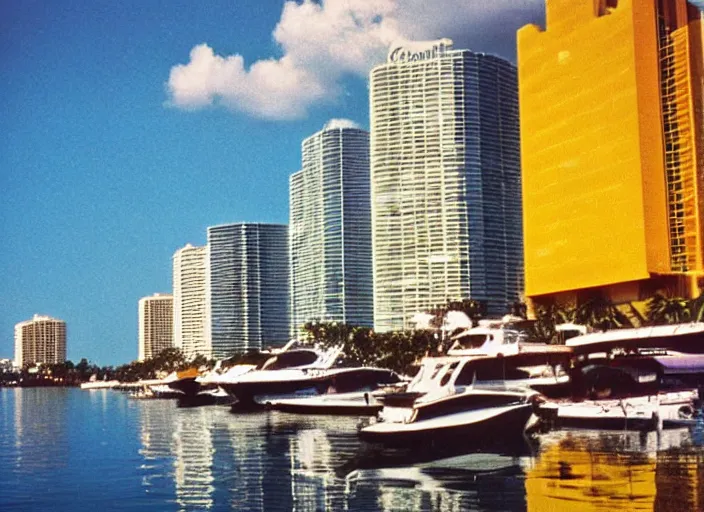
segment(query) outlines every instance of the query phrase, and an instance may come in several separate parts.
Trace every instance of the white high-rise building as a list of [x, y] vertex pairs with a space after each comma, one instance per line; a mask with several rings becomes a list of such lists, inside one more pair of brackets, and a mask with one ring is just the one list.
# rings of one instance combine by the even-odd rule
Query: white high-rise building
[[373, 305], [369, 163], [369, 134], [348, 121], [336, 120], [302, 142], [302, 169], [290, 176], [290, 209], [289, 242], [291, 273], [291, 336], [298, 336], [302, 325], [312, 320], [335, 321], [371, 327], [373, 323]]
[[470, 298], [486, 302], [491, 314], [503, 314], [518, 297], [523, 284], [521, 191], [517, 84], [516, 67], [501, 58], [465, 50], [454, 50], [449, 39], [428, 42], [410, 43], [390, 48], [386, 63], [376, 66], [370, 73], [371, 175], [375, 328], [380, 331], [408, 328], [413, 315], [451, 300]]
[[138, 303], [139, 317], [139, 336], [138, 357], [139, 361], [153, 358], [165, 349], [173, 347], [173, 298], [171, 294], [157, 293], [151, 296], [141, 298]]
[[206, 338], [211, 340], [212, 357], [219, 359], [231, 357], [236, 353], [283, 345], [288, 341], [289, 325], [289, 274], [288, 251], [288, 226], [279, 224], [247, 223], [237, 223], [209, 227], [207, 233], [208, 265], [206, 279], [207, 310], [208, 322]]
[[65, 321], [47, 316], [35, 314], [32, 319], [15, 324], [15, 365], [21, 367], [26, 364], [42, 363], [47, 364], [62, 363], [66, 361], [66, 349], [67, 333]]
[[203, 355], [210, 359], [211, 355], [210, 339], [206, 337], [207, 318], [206, 313], [206, 282], [207, 252], [206, 247], [195, 247], [188, 243], [186, 246], [176, 251], [173, 256], [173, 314], [174, 346], [180, 349], [186, 358], [191, 359], [197, 355]]

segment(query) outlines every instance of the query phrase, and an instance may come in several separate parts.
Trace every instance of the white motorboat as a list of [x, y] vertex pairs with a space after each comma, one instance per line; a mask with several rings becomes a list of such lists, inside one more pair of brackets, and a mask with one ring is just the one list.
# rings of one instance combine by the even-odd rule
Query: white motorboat
[[667, 364], [683, 364], [679, 358], [671, 356], [649, 357], [626, 357], [597, 364], [588, 364], [575, 372], [574, 395], [572, 399], [552, 400], [540, 405], [538, 414], [545, 423], [553, 428], [573, 428], [639, 430], [651, 430], [680, 425], [691, 421], [696, 414], [699, 396], [698, 390], [666, 375], [667, 371], [657, 359], [664, 359]]
[[521, 439], [527, 425], [533, 414], [535, 405], [540, 398], [540, 393], [526, 387], [517, 387], [478, 385], [476, 375], [471, 363], [476, 359], [471, 357], [458, 358], [446, 357], [438, 361], [439, 365], [433, 369], [427, 360], [423, 370], [432, 370], [410, 383], [407, 392], [388, 395], [382, 398], [384, 405], [377, 422], [360, 430], [360, 438], [368, 442], [390, 445], [407, 445], [418, 442], [446, 444], [456, 442], [476, 442], [480, 444], [490, 440], [496, 440], [497, 433], [501, 439]]
[[567, 371], [573, 354], [572, 349], [563, 345], [529, 342], [527, 329], [533, 322], [508, 315], [500, 319], [480, 320], [478, 326], [466, 329], [453, 336], [453, 342], [446, 355], [460, 357], [464, 356], [476, 358], [474, 364], [477, 383], [494, 384], [509, 381], [514, 385], [526, 385], [548, 396], [567, 396], [570, 391], [570, 379]]
[[528, 338], [527, 327], [533, 323], [518, 317], [508, 315], [500, 319], [482, 319], [478, 321], [478, 325], [464, 330], [452, 336], [453, 343], [448, 350], [447, 355], [464, 356], [501, 356], [517, 354], [519, 350], [519, 344], [526, 342]]
[[[259, 368], [230, 379], [219, 379], [217, 384], [237, 400], [237, 408], [273, 407], [274, 402], [284, 406], [281, 400], [317, 396], [324, 396], [329, 406], [340, 406], [346, 395], [358, 393], [357, 405], [361, 405], [365, 392], [371, 392], [383, 386], [399, 383], [401, 379], [395, 372], [385, 369], [370, 367], [338, 367], [341, 360], [341, 347], [323, 350], [307, 347], [296, 348], [293, 344], [276, 353]], [[289, 402], [289, 408], [301, 404], [296, 402]]]
[[566, 340], [566, 345], [572, 348], [576, 356], [599, 352], [608, 352], [616, 349], [628, 351], [628, 350], [652, 348], [674, 350], [679, 352], [700, 354], [704, 353], [704, 322], [692, 322], [688, 323], [623, 329], [617, 329], [601, 332], [586, 333]]
[[405, 414], [391, 415], [379, 415], [382, 420], [360, 430], [360, 438], [364, 441], [392, 446], [407, 446], [421, 442], [448, 446], [455, 443], [481, 445], [495, 441], [504, 440], [509, 444], [521, 439], [532, 416], [539, 393], [525, 388], [485, 388], [469, 386], [457, 389], [444, 396], [424, 396], [417, 399]]
[[334, 393], [303, 397], [291, 398], [276, 398], [265, 402], [268, 409], [284, 412], [306, 414], [349, 415], [375, 415], [380, 412], [383, 406], [376, 398], [373, 393], [366, 391], [356, 391], [347, 393]]

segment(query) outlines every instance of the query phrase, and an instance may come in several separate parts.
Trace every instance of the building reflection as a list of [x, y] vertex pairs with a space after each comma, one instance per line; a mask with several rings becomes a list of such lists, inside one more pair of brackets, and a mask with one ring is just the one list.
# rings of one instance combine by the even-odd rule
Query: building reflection
[[194, 510], [203, 510], [210, 509], [213, 505], [213, 457], [214, 449], [211, 429], [212, 421], [207, 409], [203, 408], [178, 411], [175, 415], [175, 427], [171, 447], [174, 460], [174, 478], [176, 494], [176, 501], [183, 509]]
[[140, 413], [140, 436], [142, 448], [138, 451], [146, 461], [155, 461], [166, 458], [171, 457], [171, 444], [174, 431], [174, 408], [168, 403], [164, 401], [147, 400], [137, 402]]
[[229, 497], [229, 504], [232, 509], [253, 511], [282, 510], [312, 511], [350, 509], [346, 504], [346, 482], [335, 474], [335, 468], [349, 457], [351, 439], [356, 448], [356, 427], [346, 418], [310, 417], [272, 413], [235, 415], [226, 423], [232, 452]]
[[[231, 510], [246, 510], [255, 512], [264, 510], [264, 483], [266, 466], [273, 466], [275, 462], [266, 460], [266, 441], [261, 438], [266, 428], [266, 415], [258, 414], [234, 415], [225, 424], [231, 453], [230, 464], [232, 469], [228, 473], [229, 486], [228, 493], [228, 500]], [[288, 487], [286, 480], [277, 482], [281, 487], [280, 492], [285, 493]]]
[[560, 509], [568, 505], [571, 512], [605, 510], [701, 510], [704, 506], [704, 461], [702, 449], [692, 444], [689, 429], [675, 429], [661, 432], [639, 433], [582, 433], [576, 432], [558, 433], [546, 439], [535, 465], [527, 471], [525, 484], [528, 510], [539, 511]]
[[20, 472], [59, 468], [66, 466], [70, 451], [67, 428], [67, 415], [69, 408], [68, 393], [72, 390], [65, 388], [15, 388], [14, 406], [15, 448], [18, 455], [16, 459], [16, 466]]
[[333, 465], [333, 447], [326, 431], [320, 428], [302, 429], [291, 438], [290, 459], [290, 471], [292, 475], [292, 496], [296, 506], [305, 511], [330, 510], [344, 510], [344, 485], [335, 476]]

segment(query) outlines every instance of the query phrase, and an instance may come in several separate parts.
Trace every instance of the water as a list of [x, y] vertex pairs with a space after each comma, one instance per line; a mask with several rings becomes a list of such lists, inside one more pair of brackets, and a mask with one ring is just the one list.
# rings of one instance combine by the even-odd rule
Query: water
[[172, 401], [131, 399], [119, 392], [107, 390], [86, 392], [76, 389], [38, 388], [34, 389], [0, 389], [0, 510], [23, 511], [55, 510], [196, 511], [202, 510], [283, 511], [416, 511], [527, 510], [532, 511], [579, 510], [704, 510], [704, 425], [657, 434], [565, 432], [548, 433], [519, 453], [470, 453], [440, 460], [368, 451], [357, 440], [356, 431], [369, 420], [362, 418], [307, 417], [277, 413], [231, 414], [226, 406], [178, 410]]

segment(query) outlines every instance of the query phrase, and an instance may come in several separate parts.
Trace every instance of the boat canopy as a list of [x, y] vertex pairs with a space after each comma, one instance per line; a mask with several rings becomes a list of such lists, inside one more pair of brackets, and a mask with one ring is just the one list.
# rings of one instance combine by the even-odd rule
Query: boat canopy
[[665, 374], [687, 374], [704, 373], [704, 355], [700, 354], [671, 354], [673, 355], [655, 356], [654, 358], [662, 367]]
[[317, 351], [310, 349], [294, 349], [286, 352], [282, 352], [266, 360], [261, 369], [264, 370], [276, 370], [284, 368], [291, 368], [313, 364], [319, 359], [320, 355]]
[[584, 347], [602, 344], [615, 343], [620, 343], [632, 341], [637, 344], [652, 338], [661, 338], [695, 334], [700, 334], [704, 341], [704, 322], [692, 322], [692, 323], [645, 327], [629, 329], [618, 329], [601, 332], [590, 333], [567, 340], [566, 345], [572, 347]]

